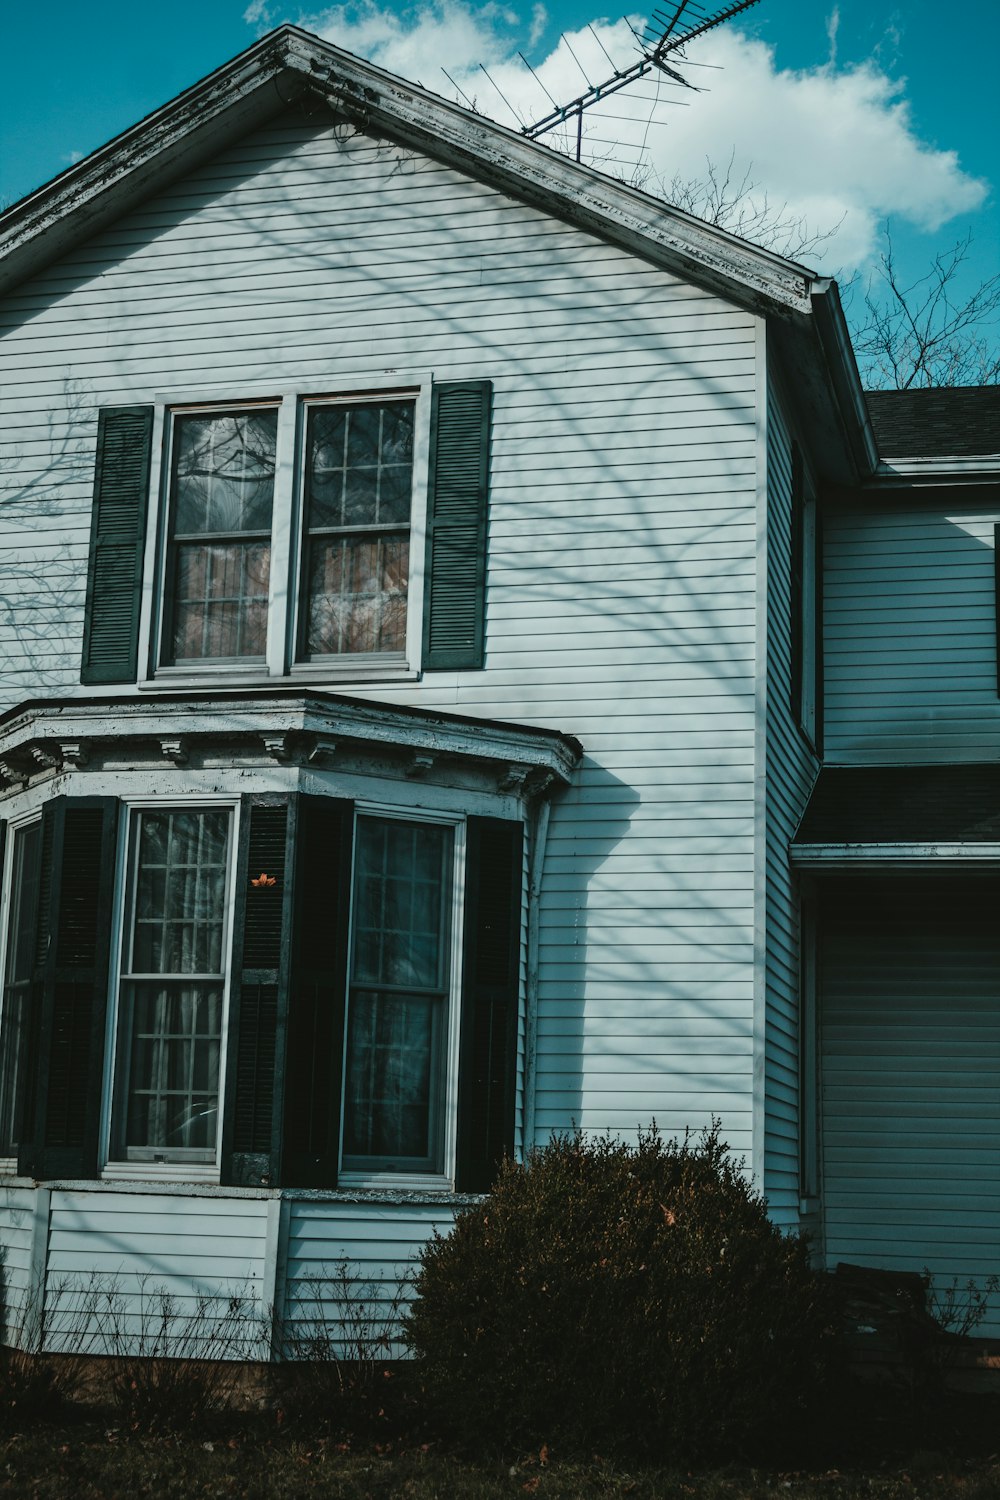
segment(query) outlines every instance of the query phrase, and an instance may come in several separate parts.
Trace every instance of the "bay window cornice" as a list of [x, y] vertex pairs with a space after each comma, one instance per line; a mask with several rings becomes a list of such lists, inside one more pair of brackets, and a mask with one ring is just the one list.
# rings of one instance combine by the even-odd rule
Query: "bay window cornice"
[[558, 732], [497, 721], [474, 719], [328, 694], [232, 692], [203, 697], [194, 694], [160, 695], [154, 700], [126, 701], [116, 698], [71, 699], [30, 703], [9, 712], [0, 722], [0, 798], [66, 772], [157, 765], [264, 765], [322, 769], [351, 765], [359, 755], [389, 774], [447, 784], [461, 768], [504, 792], [530, 797], [569, 782], [582, 752], [577, 740]]

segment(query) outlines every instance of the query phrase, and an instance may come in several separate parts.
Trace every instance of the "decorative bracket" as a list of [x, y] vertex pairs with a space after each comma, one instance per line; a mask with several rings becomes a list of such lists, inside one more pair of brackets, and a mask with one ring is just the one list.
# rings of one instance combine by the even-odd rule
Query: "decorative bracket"
[[86, 740], [69, 742], [60, 742], [59, 749], [63, 765], [80, 768], [86, 765], [89, 760], [89, 750]]
[[265, 734], [261, 737], [266, 753], [278, 762], [288, 762], [291, 752], [290, 735], [286, 732], [275, 734]]
[[527, 766], [511, 763], [501, 775], [498, 780], [498, 792], [519, 794], [524, 791], [526, 781], [531, 768]]
[[27, 785], [28, 777], [26, 773], [17, 770], [6, 761], [0, 759], [0, 784], [7, 789], [22, 789]]
[[426, 751], [414, 750], [405, 768], [406, 777], [418, 778], [427, 774], [434, 764], [435, 758], [433, 753]]
[[308, 762], [313, 765], [320, 765], [333, 759], [336, 749], [336, 741], [329, 739], [318, 739], [308, 753]]
[[189, 756], [188, 742], [184, 736], [180, 736], [173, 738], [161, 738], [159, 742], [161, 752], [165, 759], [169, 760], [176, 766], [180, 767], [187, 764]]
[[41, 746], [34, 745], [29, 748], [32, 759], [39, 770], [44, 771], [57, 770], [61, 768], [61, 762], [58, 756]]

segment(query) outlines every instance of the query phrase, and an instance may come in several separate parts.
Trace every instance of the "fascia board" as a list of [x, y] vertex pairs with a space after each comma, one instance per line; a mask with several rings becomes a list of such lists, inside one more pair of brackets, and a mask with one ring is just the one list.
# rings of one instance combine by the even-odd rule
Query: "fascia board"
[[286, 25], [13, 207], [0, 222], [0, 291], [6, 290], [170, 181], [291, 101], [305, 87], [325, 99], [335, 114], [365, 129], [385, 134], [622, 247], [755, 313], [809, 314], [813, 277], [808, 270], [564, 157], [549, 148], [358, 59], [294, 27]]
[[1000, 480], [1000, 454], [961, 457], [909, 458], [894, 458], [880, 462], [876, 470], [875, 479], [882, 482], [924, 480], [935, 482], [953, 478], [959, 480], [966, 478], [978, 479], [989, 478]]
[[944, 865], [962, 867], [1000, 864], [1000, 843], [983, 842], [915, 843], [791, 844], [790, 849], [791, 860], [796, 867], [828, 870], [839, 869], [856, 869], [861, 865], [898, 868], [921, 868]]

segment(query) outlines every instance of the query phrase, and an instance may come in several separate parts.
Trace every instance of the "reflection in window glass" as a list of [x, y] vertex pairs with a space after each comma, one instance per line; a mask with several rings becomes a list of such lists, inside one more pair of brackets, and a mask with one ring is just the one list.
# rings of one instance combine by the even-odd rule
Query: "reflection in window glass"
[[316, 406], [310, 409], [307, 439], [304, 643], [305, 656], [404, 651], [405, 635], [413, 449], [414, 406], [410, 401]]
[[164, 645], [166, 659], [176, 662], [197, 659], [263, 657], [266, 647], [271, 528], [277, 440], [276, 409], [176, 417], [172, 483], [168, 628]]
[[28, 1043], [36, 916], [38, 901], [41, 842], [41, 822], [37, 821], [14, 831], [9, 911], [2, 1006], [0, 1013], [0, 1157], [16, 1157], [20, 1138], [24, 1098], [24, 1064]]
[[225, 960], [225, 906], [231, 814], [227, 809], [139, 813], [132, 854], [132, 875], [122, 983], [117, 1134], [117, 1152], [130, 1159], [214, 1161], [218, 1127]]
[[447, 916], [453, 834], [448, 827], [363, 816], [358, 819], [354, 877], [353, 944], [348, 1009], [344, 1118], [344, 1168], [350, 1170], [443, 1171], [442, 1089], [447, 1022], [448, 955]]

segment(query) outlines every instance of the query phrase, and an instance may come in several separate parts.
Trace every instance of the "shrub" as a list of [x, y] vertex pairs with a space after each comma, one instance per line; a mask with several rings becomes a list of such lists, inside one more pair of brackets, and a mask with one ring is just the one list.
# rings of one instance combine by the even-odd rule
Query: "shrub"
[[506, 1161], [491, 1196], [461, 1214], [449, 1236], [430, 1241], [415, 1279], [415, 1297], [404, 1324], [406, 1340], [418, 1357], [427, 1395], [463, 1440], [527, 1446], [546, 1443], [577, 1450], [682, 1457], [733, 1452], [792, 1430], [824, 1375], [830, 1345], [827, 1279], [810, 1270], [806, 1243], [780, 1233], [720, 1138], [718, 1123], [694, 1140], [664, 1140], [653, 1126], [634, 1147], [609, 1138], [561, 1137], [533, 1153], [525, 1166]]

